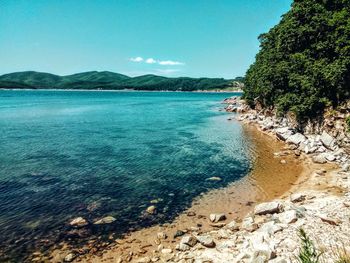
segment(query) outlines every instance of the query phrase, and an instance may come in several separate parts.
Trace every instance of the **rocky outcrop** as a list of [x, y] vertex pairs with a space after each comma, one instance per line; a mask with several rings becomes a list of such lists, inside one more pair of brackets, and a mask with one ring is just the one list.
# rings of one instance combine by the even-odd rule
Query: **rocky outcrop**
[[[246, 216], [237, 228], [237, 222], [226, 226], [218, 231], [212, 231], [203, 235], [196, 236], [198, 243], [191, 243], [193, 246], [187, 246], [185, 250], [179, 249], [172, 259], [172, 262], [211, 262], [215, 263], [238, 262], [285, 262], [289, 263], [296, 262], [296, 258], [300, 249], [300, 239], [298, 235], [298, 229], [303, 228], [312, 239], [317, 241], [317, 245], [322, 248], [329, 247], [322, 255], [323, 262], [334, 262], [336, 256], [334, 252], [335, 245], [343, 245], [344, 249], [350, 252], [350, 238], [347, 233], [350, 231], [350, 223], [338, 219], [341, 218], [349, 218], [350, 214], [350, 208], [345, 209], [344, 202], [350, 202], [350, 193], [343, 197], [326, 195], [319, 192], [311, 192], [307, 194], [301, 194], [290, 196], [290, 200], [282, 200], [265, 203], [256, 206], [254, 214]], [[246, 226], [244, 222], [249, 222], [249, 224], [255, 224], [257, 228], [247, 230]], [[264, 211], [262, 215], [256, 215], [255, 211]], [[178, 246], [179, 248], [183, 242], [182, 240]], [[275, 213], [271, 216], [271, 212]], [[280, 208], [283, 207], [284, 211]]]
[[[290, 149], [294, 149], [296, 155], [300, 155], [300, 153], [304, 153], [310, 156], [315, 163], [323, 164], [329, 162], [339, 163], [345, 169], [350, 169], [350, 160], [349, 156], [350, 150], [350, 133], [349, 133], [343, 116], [342, 122], [337, 121], [337, 125], [329, 126], [327, 117], [324, 122], [325, 124], [317, 129], [318, 133], [317, 134], [311, 133], [314, 129], [309, 129], [306, 127], [304, 134], [297, 130], [294, 121], [287, 118], [272, 116], [267, 116], [256, 111], [249, 109], [246, 113], [238, 115], [237, 119], [244, 122], [256, 124], [261, 130], [275, 135], [279, 139], [286, 142], [290, 145]], [[350, 107], [349, 109], [349, 117], [350, 115]]]

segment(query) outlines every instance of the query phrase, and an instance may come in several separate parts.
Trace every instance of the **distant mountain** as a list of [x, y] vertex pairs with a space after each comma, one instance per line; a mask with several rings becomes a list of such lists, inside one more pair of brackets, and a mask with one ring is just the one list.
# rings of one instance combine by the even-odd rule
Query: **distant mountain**
[[142, 90], [162, 90], [183, 91], [212, 90], [233, 89], [242, 87], [241, 76], [235, 79], [229, 80], [221, 78], [191, 78], [187, 77], [171, 78], [153, 75], [146, 75], [135, 77], [130, 77], [122, 74], [106, 71], [99, 72], [95, 71], [80, 73], [64, 76], [60, 76], [52, 74], [32, 71], [26, 71], [7, 74], [0, 76], [0, 89], [3, 88], [9, 89], [13, 88], [28, 89], [92, 89], [115, 90], [127, 89]]

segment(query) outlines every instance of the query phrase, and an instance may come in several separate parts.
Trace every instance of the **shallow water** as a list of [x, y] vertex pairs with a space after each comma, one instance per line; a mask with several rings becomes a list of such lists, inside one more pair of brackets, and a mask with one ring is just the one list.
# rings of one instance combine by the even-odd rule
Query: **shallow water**
[[[0, 259], [18, 259], [39, 248], [44, 251], [59, 241], [69, 239], [73, 242], [82, 242], [94, 236], [107, 236], [113, 233], [117, 236], [133, 229], [169, 221], [190, 205], [192, 200], [200, 194], [214, 188], [223, 187], [247, 174], [251, 166], [248, 144], [239, 123], [227, 121], [227, 113], [218, 111], [221, 100], [233, 94], [209, 93], [132, 92], [44, 91], [0, 91]], [[69, 221], [78, 216], [83, 216], [92, 222], [108, 214], [118, 219], [107, 227], [88, 227], [85, 237], [75, 238], [67, 234]], [[144, 211], [156, 198], [157, 215], [147, 215]], [[221, 181], [206, 180], [212, 176], [221, 177]]]

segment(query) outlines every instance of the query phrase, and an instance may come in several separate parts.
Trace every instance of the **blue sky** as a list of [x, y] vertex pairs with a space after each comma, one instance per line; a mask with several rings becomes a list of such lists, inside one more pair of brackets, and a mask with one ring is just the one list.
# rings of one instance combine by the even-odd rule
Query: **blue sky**
[[168, 76], [215, 77], [231, 78], [244, 75], [259, 49], [258, 34], [265, 32], [279, 21], [282, 14], [288, 11], [292, 0], [156, 0], [95, 1], [89, 0], [54, 0], [12, 1], [0, 0], [0, 74], [18, 71], [31, 70], [49, 72], [61, 75], [93, 70], [108, 70], [133, 76], [147, 74], [154, 74]]

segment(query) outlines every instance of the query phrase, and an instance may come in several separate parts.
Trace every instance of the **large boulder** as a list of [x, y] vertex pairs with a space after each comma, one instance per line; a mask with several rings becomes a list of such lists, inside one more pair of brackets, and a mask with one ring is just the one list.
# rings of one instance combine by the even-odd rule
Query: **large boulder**
[[308, 139], [302, 134], [300, 133], [296, 133], [292, 135], [288, 137], [289, 138], [285, 141], [288, 143], [291, 143], [297, 145], [298, 145]]
[[256, 206], [254, 210], [254, 214], [257, 215], [262, 215], [269, 214], [278, 213], [282, 212], [284, 207], [282, 203], [278, 201], [274, 201], [272, 202], [268, 202], [262, 203]]
[[331, 149], [335, 146], [336, 142], [336, 141], [332, 136], [327, 133], [328, 132], [323, 131], [320, 137], [320, 140], [326, 148]]
[[278, 128], [275, 130], [276, 134], [277, 137], [282, 140], [285, 141], [292, 135], [295, 133], [288, 127], [284, 127], [282, 128]]

